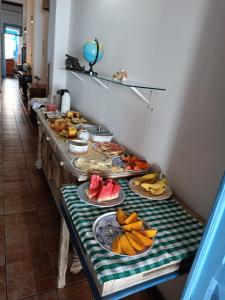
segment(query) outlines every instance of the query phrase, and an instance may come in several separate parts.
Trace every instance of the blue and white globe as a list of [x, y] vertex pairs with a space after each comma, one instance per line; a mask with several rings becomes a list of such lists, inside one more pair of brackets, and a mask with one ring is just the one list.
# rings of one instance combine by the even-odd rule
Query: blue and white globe
[[93, 64], [95, 61], [96, 60], [98, 62], [103, 58], [103, 46], [99, 44], [99, 51], [98, 55], [97, 60], [96, 59], [97, 53], [97, 44], [96, 40], [88, 40], [84, 45], [82, 49], [84, 59], [91, 64]]

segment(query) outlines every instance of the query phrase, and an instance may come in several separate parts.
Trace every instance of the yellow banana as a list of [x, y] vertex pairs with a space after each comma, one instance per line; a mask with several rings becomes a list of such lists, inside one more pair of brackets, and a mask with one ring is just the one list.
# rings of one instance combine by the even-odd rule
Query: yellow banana
[[156, 189], [150, 189], [150, 191], [152, 194], [157, 196], [158, 195], [164, 194], [162, 193], [165, 191], [165, 187], [161, 187], [161, 188], [154, 190]]
[[150, 184], [152, 183], [142, 183], [141, 186], [142, 187], [147, 190], [152, 189], [156, 190], [162, 188], [166, 187], [165, 186], [164, 182], [159, 181], [155, 183]]
[[139, 178], [142, 182], [150, 180], [156, 177], [157, 175], [157, 173], [151, 173], [147, 174]]
[[142, 182], [143, 183], [146, 182], [151, 183], [155, 183], [157, 180], [157, 173], [151, 173], [147, 174], [141, 177], [135, 179], [133, 183], [136, 186], [140, 186]]

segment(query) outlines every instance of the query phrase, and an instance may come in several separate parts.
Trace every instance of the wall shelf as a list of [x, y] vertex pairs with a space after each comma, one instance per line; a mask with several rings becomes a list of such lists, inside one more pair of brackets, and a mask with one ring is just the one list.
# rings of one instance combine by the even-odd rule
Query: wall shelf
[[77, 79], [78, 79], [83, 82], [85, 81], [83, 76], [86, 76], [93, 79], [95, 81], [101, 86], [105, 89], [108, 90], [108, 86], [101, 81], [104, 81], [122, 86], [129, 87], [135, 94], [139, 96], [141, 100], [145, 102], [149, 105], [149, 100], [137, 89], [143, 89], [153, 91], [165, 91], [166, 89], [150, 85], [144, 84], [137, 82], [127, 80], [123, 81], [120, 81], [114, 80], [110, 77], [101, 74], [95, 75], [91, 75], [87, 73], [78, 71], [71, 70], [63, 68], [60, 69], [71, 72]]

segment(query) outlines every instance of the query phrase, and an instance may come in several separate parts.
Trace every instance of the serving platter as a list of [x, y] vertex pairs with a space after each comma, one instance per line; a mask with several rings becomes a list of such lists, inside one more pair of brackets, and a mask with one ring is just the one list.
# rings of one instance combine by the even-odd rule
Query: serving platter
[[138, 195], [148, 199], [151, 200], [165, 200], [169, 199], [172, 195], [172, 190], [168, 184], [166, 184], [165, 191], [160, 195], [153, 195], [151, 192], [147, 191], [140, 186], [138, 186], [134, 185], [134, 182], [138, 177], [134, 178], [132, 178], [129, 182], [129, 186], [132, 191]]
[[[113, 239], [122, 234], [124, 232], [123, 231], [116, 218], [116, 212], [110, 212], [104, 214], [97, 218], [93, 224], [92, 231], [94, 236], [96, 240], [100, 245], [102, 247], [106, 250], [114, 254], [114, 255], [118, 255], [127, 257], [131, 257], [133, 256], [129, 256], [126, 254], [115, 254], [111, 249]], [[134, 256], [136, 257], [149, 253], [149, 252], [154, 244], [154, 241], [153, 244], [149, 247], [147, 247], [142, 251], [137, 252]], [[150, 227], [148, 223], [144, 222], [144, 228], [142, 229], [150, 229]]]
[[125, 195], [121, 187], [121, 190], [120, 188], [119, 196], [116, 198], [109, 201], [102, 202], [98, 203], [96, 199], [89, 199], [85, 191], [87, 190], [89, 186], [89, 182], [85, 182], [78, 187], [77, 194], [80, 199], [90, 205], [103, 208], [116, 206], [122, 203], [125, 199]]
[[104, 153], [110, 155], [118, 155], [123, 153], [124, 151], [125, 153], [125, 148], [122, 146], [118, 144], [111, 142], [97, 142], [93, 144], [93, 149], [98, 152]]
[[[112, 158], [112, 165], [117, 167], [120, 168], [125, 171], [126, 167], [129, 164], [123, 161], [121, 156], [116, 156]], [[149, 170], [150, 166], [149, 163], [148, 166], [144, 169], [136, 170], [130, 169], [132, 170], [126, 170], [126, 172], [138, 173], [142, 173]]]
[[84, 172], [94, 172], [92, 171], [99, 172], [105, 172], [110, 171], [111, 165], [111, 161], [94, 157], [76, 157], [76, 158], [72, 160], [72, 165], [80, 170]]

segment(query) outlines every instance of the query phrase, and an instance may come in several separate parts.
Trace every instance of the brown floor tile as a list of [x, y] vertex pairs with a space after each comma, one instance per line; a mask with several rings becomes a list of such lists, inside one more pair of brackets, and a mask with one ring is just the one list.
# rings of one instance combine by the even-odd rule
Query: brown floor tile
[[25, 157], [26, 165], [28, 170], [36, 170], [36, 168], [35, 164], [37, 160], [37, 156], [36, 154], [37, 150], [35, 150], [34, 149], [33, 154], [24, 153]]
[[23, 158], [17, 159], [19, 158], [9, 159], [7, 157], [7, 161], [6, 158], [3, 162], [3, 168], [12, 169], [16, 169], [25, 170], [27, 169], [25, 159]]
[[50, 253], [57, 252], [59, 248], [59, 244], [60, 230], [59, 228], [49, 228], [51, 229], [46, 229], [42, 232], [44, 232], [44, 236], [47, 249], [48, 253]]
[[59, 300], [75, 300], [73, 299], [80, 300], [91, 300], [93, 299], [91, 290], [90, 289], [88, 285], [87, 281], [82, 281], [84, 282], [81, 282], [64, 287], [66, 288], [58, 289], [58, 292]]
[[40, 257], [43, 257], [47, 255], [47, 253], [44, 240], [43, 235], [41, 231], [33, 231], [31, 232], [25, 232], [7, 235], [6, 238], [6, 254], [7, 264], [8, 264], [21, 261], [28, 259], [32, 259]]
[[25, 298], [22, 300], [58, 300], [58, 296], [56, 291], [52, 291], [44, 293], [31, 297]]
[[52, 228], [50, 227], [55, 227], [59, 228], [60, 226], [61, 219], [60, 214], [57, 209], [57, 208], [53, 206], [50, 208], [44, 209], [40, 209], [39, 212], [39, 216], [41, 225], [43, 229]]
[[8, 157], [9, 155], [9, 157], [13, 156], [14, 158], [14, 156], [18, 157], [19, 156], [23, 156], [23, 150], [22, 146], [16, 145], [17, 146], [11, 145], [5, 145], [4, 143], [4, 146], [2, 150], [3, 154], [3, 159]]
[[[86, 276], [84, 271], [82, 269], [79, 273], [75, 274], [70, 271], [68, 267], [66, 274], [66, 285], [73, 283], [82, 281], [86, 280]], [[49, 255], [52, 268], [54, 276], [55, 282], [57, 282], [58, 272], [58, 252], [54, 252]]]
[[40, 173], [29, 171], [31, 184], [32, 185], [32, 189], [35, 193], [38, 192], [46, 192], [44, 191], [49, 190], [49, 187], [43, 172], [41, 171]]
[[29, 181], [29, 175], [28, 171], [24, 170], [10, 169], [3, 169], [3, 181], [4, 183], [20, 181]]
[[40, 209], [44, 209], [48, 208], [55, 207], [56, 204], [55, 203], [52, 195], [49, 188], [44, 191], [39, 192], [34, 194], [36, 202], [37, 208]]
[[0, 238], [0, 267], [4, 265], [5, 265], [5, 242], [4, 238]]
[[0, 299], [2, 300], [6, 300], [6, 281], [5, 270], [5, 266], [0, 266]]
[[4, 204], [3, 197], [0, 196], [0, 216], [4, 214]]
[[4, 238], [5, 225], [4, 224], [4, 216], [0, 216], [0, 238]]
[[29, 211], [36, 210], [36, 206], [35, 202], [30, 183], [29, 181], [19, 182], [20, 181], [16, 182], [3, 183], [4, 193], [4, 202], [5, 214], [15, 213]]
[[8, 299], [10, 300], [19, 299], [24, 297], [28, 297], [42, 292], [51, 290], [55, 288], [53, 277], [49, 261], [47, 257], [37, 258], [31, 260], [28, 259], [22, 262], [19, 262], [7, 265], [7, 283]]
[[27, 212], [16, 214], [10, 214], [5, 216], [5, 225], [6, 235], [11, 235], [9, 234], [20, 232], [18, 233], [32, 231], [36, 231], [41, 229], [41, 227], [39, 219], [38, 211], [30, 211], [32, 212]]

